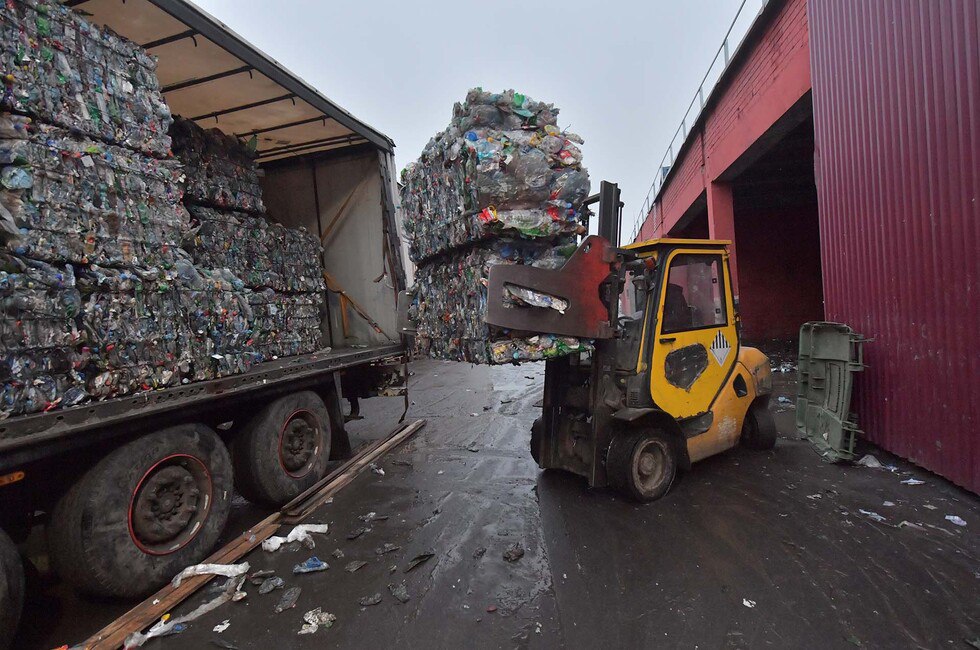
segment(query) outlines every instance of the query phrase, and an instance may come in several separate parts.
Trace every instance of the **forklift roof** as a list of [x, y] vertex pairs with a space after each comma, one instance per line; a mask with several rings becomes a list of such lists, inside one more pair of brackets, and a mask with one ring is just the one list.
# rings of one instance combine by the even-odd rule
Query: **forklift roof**
[[732, 242], [728, 240], [693, 239], [675, 238], [657, 238], [638, 242], [622, 247], [625, 250], [638, 254], [651, 253], [664, 248], [686, 247], [697, 248], [713, 248], [726, 247], [730, 246]]

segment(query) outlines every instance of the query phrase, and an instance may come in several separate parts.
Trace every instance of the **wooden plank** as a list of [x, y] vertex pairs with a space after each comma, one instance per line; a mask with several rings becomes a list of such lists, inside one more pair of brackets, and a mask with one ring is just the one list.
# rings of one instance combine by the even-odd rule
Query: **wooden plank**
[[[400, 426], [385, 437], [366, 446], [353, 457], [308, 490], [289, 503], [280, 511], [272, 514], [247, 530], [203, 561], [203, 563], [228, 564], [236, 562], [275, 533], [281, 524], [297, 524], [349, 483], [372, 462], [404, 441], [425, 425], [426, 420], [417, 420], [409, 424]], [[213, 575], [187, 577], [176, 589], [168, 584], [85, 641], [81, 647], [93, 650], [112, 650], [122, 647], [126, 637], [151, 625], [213, 579]], [[284, 515], [289, 508], [289, 516]]]

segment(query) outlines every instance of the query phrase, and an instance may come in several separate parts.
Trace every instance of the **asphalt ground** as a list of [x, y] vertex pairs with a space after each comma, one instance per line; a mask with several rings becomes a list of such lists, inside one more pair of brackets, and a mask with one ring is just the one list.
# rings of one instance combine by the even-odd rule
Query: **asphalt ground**
[[[538, 470], [528, 452], [529, 427], [537, 413], [543, 381], [541, 364], [490, 368], [422, 360], [412, 365], [410, 418], [427, 418], [428, 426], [379, 462], [384, 475], [366, 470], [307, 521], [331, 526], [328, 535], [314, 535], [314, 550], [295, 543], [271, 554], [258, 549], [244, 558], [254, 570], [274, 569], [287, 585], [303, 589], [294, 608], [275, 614], [283, 589], [263, 595], [248, 583], [246, 600], [226, 604], [191, 623], [179, 635], [149, 640], [144, 648], [266, 647], [513, 648], [675, 647], [680, 648], [959, 648], [980, 635], [980, 499], [940, 478], [872, 447], [867, 450], [895, 470], [826, 464], [795, 431], [793, 407], [772, 401], [781, 438], [770, 453], [736, 449], [693, 465], [663, 500], [639, 506], [563, 472]], [[25, 615], [24, 648], [44, 648], [81, 641], [132, 604], [88, 601], [50, 578]], [[402, 408], [399, 400], [378, 398], [361, 402], [366, 419], [353, 425], [354, 444], [382, 436], [393, 428]], [[304, 613], [316, 607], [337, 617], [331, 627], [298, 636]], [[263, 517], [263, 512], [239, 501], [227, 534], [232, 536]], [[214, 597], [224, 580], [216, 579], [174, 612], [177, 617]], [[330, 565], [327, 571], [295, 576], [291, 568], [315, 554]], [[793, 395], [792, 373], [776, 374], [777, 395]], [[432, 558], [406, 572], [412, 557], [431, 552]], [[511, 563], [503, 555], [516, 546], [524, 555]], [[362, 607], [359, 600], [379, 594], [380, 603]], [[354, 573], [344, 569], [354, 559], [367, 563]], [[409, 599], [403, 604], [393, 594], [402, 584]], [[387, 518], [366, 523], [360, 518], [371, 512]], [[947, 514], [962, 518], [966, 527], [947, 521]], [[900, 481], [915, 477], [925, 484], [908, 486]], [[371, 530], [348, 540], [359, 527]]]

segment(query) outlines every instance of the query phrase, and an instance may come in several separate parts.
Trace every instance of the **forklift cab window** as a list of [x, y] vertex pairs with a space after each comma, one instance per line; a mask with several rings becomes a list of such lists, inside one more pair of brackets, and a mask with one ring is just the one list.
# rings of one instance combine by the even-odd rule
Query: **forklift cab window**
[[638, 360], [640, 344], [644, 326], [644, 316], [646, 308], [649, 285], [649, 278], [644, 270], [632, 273], [624, 288], [624, 299], [621, 303], [621, 314], [619, 318], [620, 338], [617, 348], [617, 365], [620, 370], [627, 371], [635, 370]]
[[664, 299], [662, 333], [671, 333], [713, 327], [720, 327], [727, 325], [727, 313], [724, 293], [721, 256], [712, 255], [692, 255], [682, 254], [674, 257], [671, 262]]

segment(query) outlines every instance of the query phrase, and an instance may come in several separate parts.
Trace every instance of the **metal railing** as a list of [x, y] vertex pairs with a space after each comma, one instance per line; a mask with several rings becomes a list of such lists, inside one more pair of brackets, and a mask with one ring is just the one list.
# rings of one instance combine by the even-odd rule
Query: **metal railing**
[[[653, 181], [635, 221], [629, 241], [634, 241], [650, 212], [659, 193], [675, 162], [675, 157], [688, 137], [688, 128], [696, 122], [702, 111], [709, 96], [727, 68], [733, 52], [741, 43], [750, 26], [766, 6], [770, 0], [754, 0], [762, 4], [755, 16], [743, 18], [743, 11], [748, 0], [742, 0], [725, 36], [677, 128], [658, 167]], [[732, 33], [737, 35], [737, 42], [733, 42]]]

